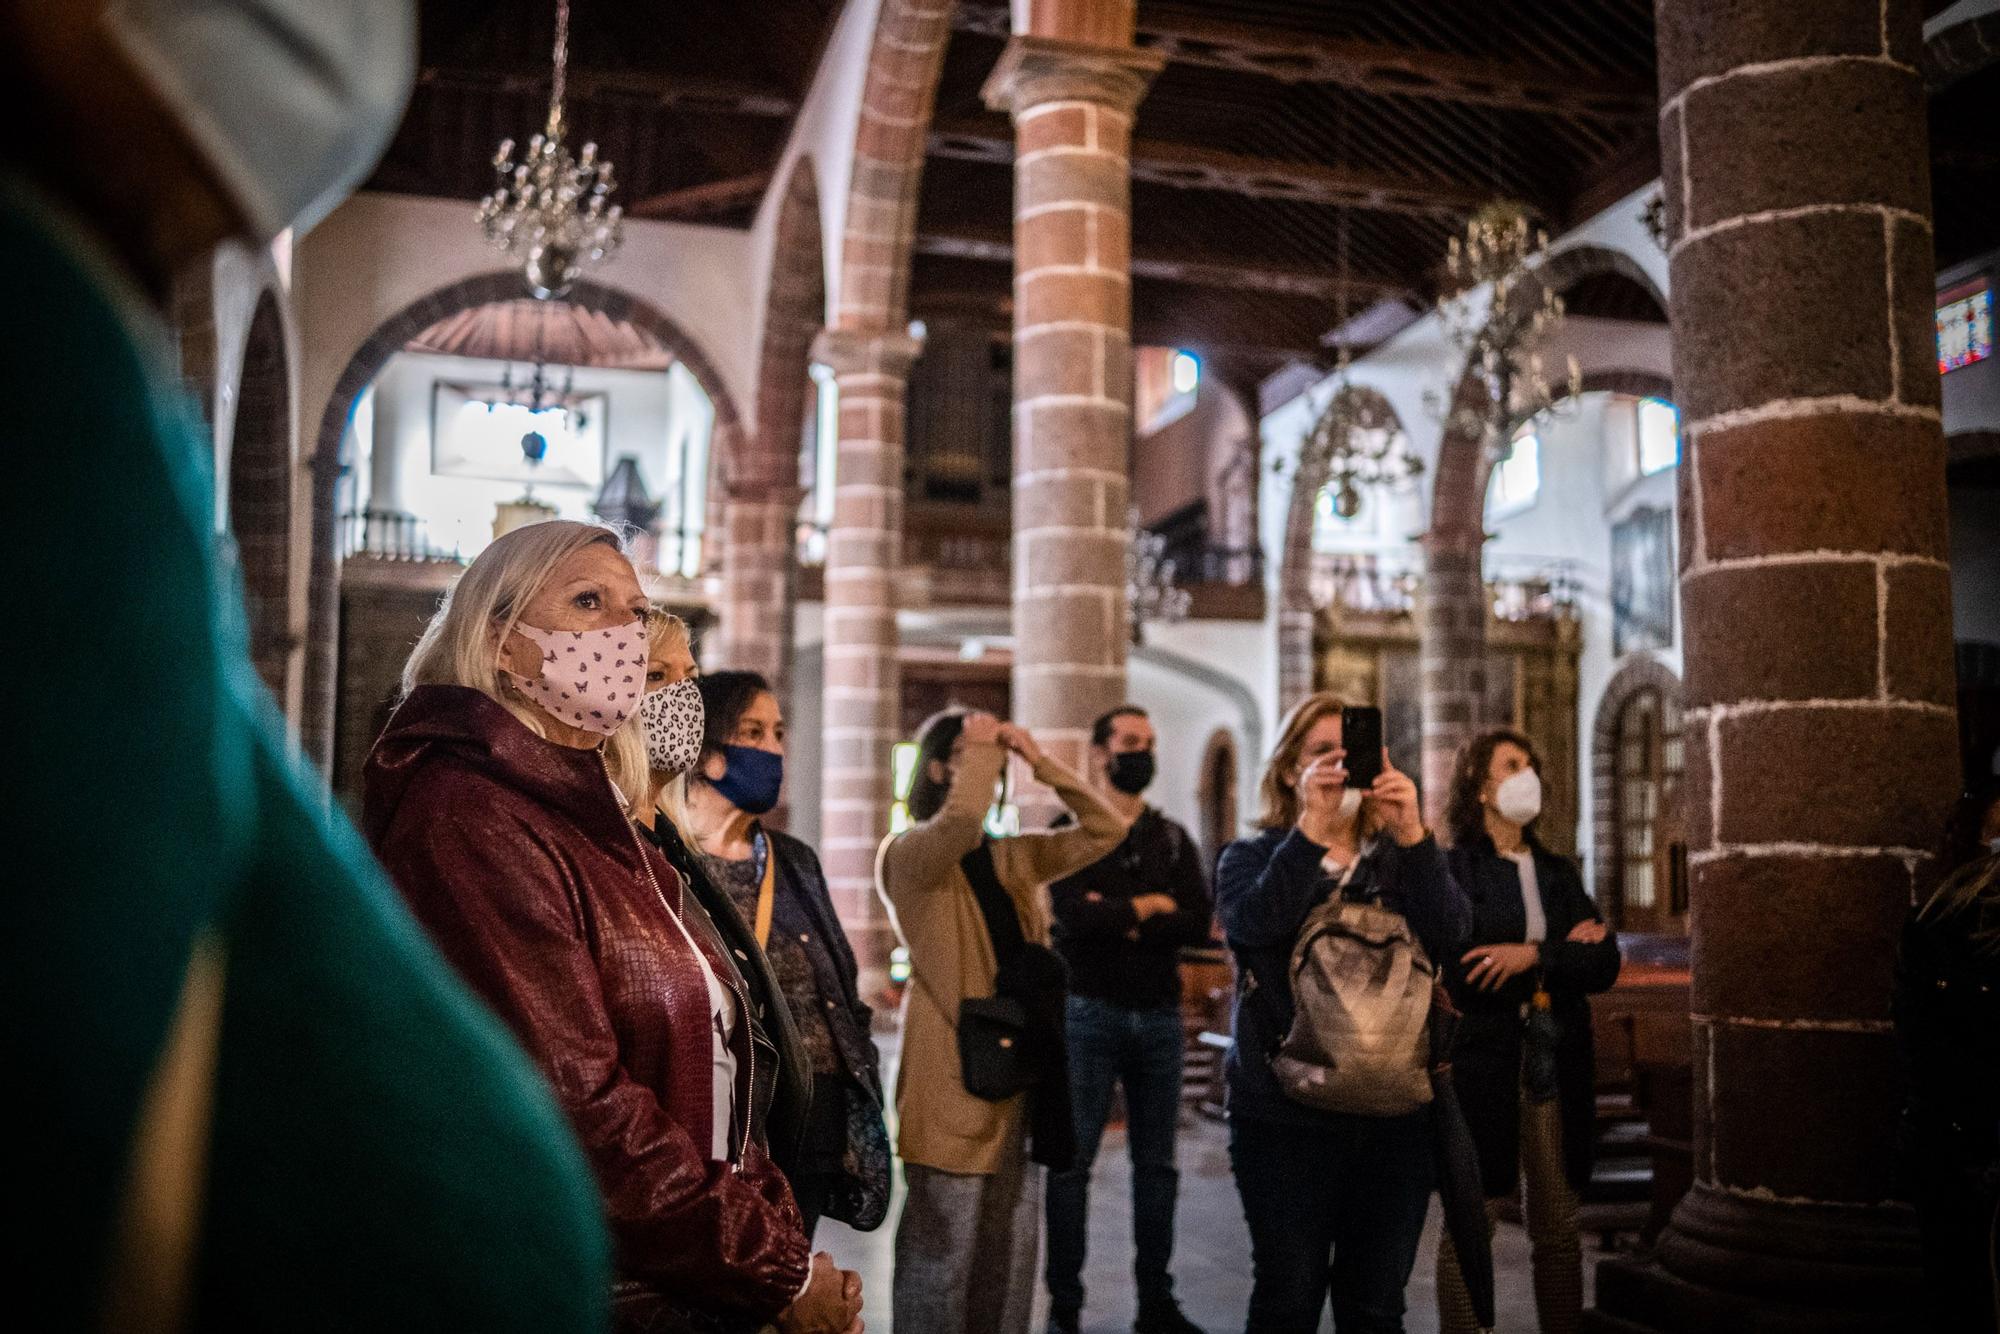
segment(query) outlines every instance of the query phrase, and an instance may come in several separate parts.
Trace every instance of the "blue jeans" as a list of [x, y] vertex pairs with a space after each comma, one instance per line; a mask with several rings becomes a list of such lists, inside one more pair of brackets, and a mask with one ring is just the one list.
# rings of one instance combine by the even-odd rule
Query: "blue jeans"
[[1114, 1084], [1124, 1085], [1133, 1178], [1132, 1195], [1136, 1282], [1141, 1307], [1168, 1299], [1178, 1173], [1175, 1166], [1175, 1144], [1182, 1079], [1184, 1036], [1179, 1008], [1130, 1009], [1093, 997], [1071, 996], [1067, 1003], [1068, 1060], [1078, 1152], [1073, 1169], [1049, 1175], [1047, 1187], [1047, 1280], [1054, 1312], [1079, 1312], [1084, 1298], [1081, 1273], [1085, 1261], [1089, 1178], [1110, 1110]]
[[1401, 1334], [1405, 1289], [1414, 1266], [1433, 1182], [1433, 1149], [1428, 1112], [1393, 1118], [1339, 1116], [1313, 1128], [1236, 1118], [1230, 1126], [1230, 1155], [1252, 1242], [1253, 1283], [1247, 1334], [1314, 1334], [1330, 1290], [1336, 1334]]

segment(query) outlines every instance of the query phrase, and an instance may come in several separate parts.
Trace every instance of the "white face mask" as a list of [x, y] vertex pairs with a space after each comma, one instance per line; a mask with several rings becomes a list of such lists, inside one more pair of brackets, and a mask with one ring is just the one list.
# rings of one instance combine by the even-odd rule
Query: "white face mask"
[[1339, 817], [1343, 820], [1351, 820], [1359, 810], [1363, 799], [1363, 794], [1359, 789], [1348, 787], [1343, 790], [1339, 808]]
[[402, 118], [413, 80], [416, 54], [415, 5], [404, 0], [114, 0], [103, 17], [111, 40], [179, 123], [247, 220], [260, 243], [289, 227], [310, 228], [372, 170]]
[[1543, 795], [1541, 782], [1536, 771], [1531, 768], [1522, 770], [1506, 778], [1493, 791], [1493, 805], [1498, 814], [1513, 824], [1524, 825], [1534, 820], [1540, 813]]
[[704, 703], [695, 678], [687, 677], [646, 695], [639, 708], [650, 770], [663, 774], [681, 774], [691, 769], [699, 756], [705, 723]]

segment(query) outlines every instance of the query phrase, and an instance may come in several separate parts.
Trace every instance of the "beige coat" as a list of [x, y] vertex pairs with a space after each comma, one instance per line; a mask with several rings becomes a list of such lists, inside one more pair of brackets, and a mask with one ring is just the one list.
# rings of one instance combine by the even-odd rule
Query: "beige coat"
[[[1023, 1095], [996, 1103], [975, 1097], [963, 1087], [955, 1032], [960, 1000], [991, 995], [997, 962], [976, 900], [959, 862], [982, 838], [982, 822], [1006, 757], [998, 745], [966, 745], [944, 805], [932, 818], [886, 841], [878, 858], [877, 883], [910, 956], [912, 976], [903, 1001], [903, 1044], [896, 1094], [899, 1123], [898, 1150], [905, 1161], [960, 1174], [992, 1175], [1026, 1105]], [[1015, 903], [1027, 940], [1047, 945], [1051, 925], [1044, 886], [1107, 855], [1122, 842], [1128, 823], [1065, 767], [1045, 757], [1033, 771], [1075, 815], [1078, 823], [1058, 830], [1027, 833], [993, 842], [997, 876]]]

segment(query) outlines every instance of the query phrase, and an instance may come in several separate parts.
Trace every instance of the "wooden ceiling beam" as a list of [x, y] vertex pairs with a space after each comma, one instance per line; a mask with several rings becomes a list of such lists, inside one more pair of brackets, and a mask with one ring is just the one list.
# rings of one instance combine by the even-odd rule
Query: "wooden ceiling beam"
[[[1489, 200], [1493, 191], [1477, 184], [1404, 177], [1363, 169], [1259, 157], [1192, 145], [1138, 139], [1131, 146], [1132, 179], [1173, 188], [1216, 191], [1251, 198], [1288, 200], [1424, 216], [1467, 214]], [[999, 164], [1012, 163], [1015, 141], [1003, 123], [984, 118], [938, 123], [930, 134], [928, 152], [935, 157]]]
[[[1650, 84], [1515, 62], [1321, 35], [1145, 6], [1140, 8], [1136, 45], [1162, 53], [1169, 62], [1250, 73], [1286, 83], [1324, 83], [1373, 94], [1422, 98], [1550, 114], [1614, 120], [1650, 120], [1655, 114], [1655, 91]], [[959, 30], [1005, 37], [1008, 33], [1008, 5], [961, 4], [954, 19]]]
[[[633, 70], [572, 69], [568, 73], [568, 92], [571, 99], [637, 102], [755, 118], [787, 119], [797, 114], [798, 101], [783, 91], [757, 82], [718, 76], [697, 76]], [[428, 66], [419, 70], [417, 87], [433, 87], [494, 93], [547, 95], [551, 83], [548, 71], [519, 72], [471, 67]]]
[[626, 210], [626, 216], [639, 219], [662, 220], [681, 220], [708, 216], [760, 201], [776, 174], [769, 169], [658, 194], [637, 202]]
[[[1323, 268], [1234, 260], [1146, 249], [1134, 252], [1130, 262], [1133, 277], [1158, 281], [1332, 301], [1340, 301], [1344, 285], [1349, 296], [1359, 301], [1406, 294], [1412, 285], [1396, 278], [1378, 275], [1350, 275], [1345, 284], [1338, 273]], [[919, 254], [1012, 264], [1013, 242], [1004, 232], [963, 229], [931, 229], [917, 235], [914, 247]]]

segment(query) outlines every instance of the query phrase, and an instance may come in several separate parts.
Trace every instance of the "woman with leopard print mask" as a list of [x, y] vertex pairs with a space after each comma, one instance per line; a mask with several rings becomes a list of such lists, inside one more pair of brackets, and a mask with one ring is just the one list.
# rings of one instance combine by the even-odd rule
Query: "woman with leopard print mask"
[[750, 983], [760, 1023], [778, 1049], [777, 1086], [767, 1122], [771, 1152], [793, 1187], [809, 1237], [823, 1214], [863, 1231], [879, 1226], [887, 1210], [891, 1170], [878, 1057], [871, 1036], [871, 1010], [860, 1000], [855, 958], [834, 909], [818, 859], [809, 845], [762, 823], [779, 798], [783, 778], [785, 726], [777, 697], [766, 678], [753, 672], [723, 671], [692, 680], [685, 627], [676, 616], [658, 615], [653, 622], [646, 703], [642, 708], [656, 788], [651, 808], [638, 815], [732, 946]]

